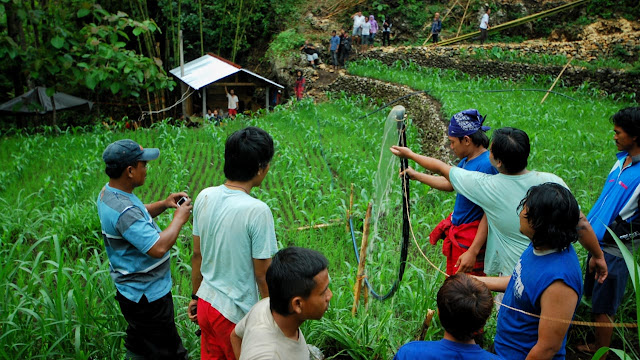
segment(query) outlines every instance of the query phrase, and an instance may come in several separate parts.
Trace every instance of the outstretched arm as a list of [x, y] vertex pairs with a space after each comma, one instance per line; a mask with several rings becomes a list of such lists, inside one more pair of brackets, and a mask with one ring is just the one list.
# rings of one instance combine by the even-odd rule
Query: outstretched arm
[[426, 169], [439, 174], [445, 177], [448, 182], [449, 180], [449, 174], [452, 166], [445, 163], [437, 159], [417, 154], [411, 151], [408, 147], [393, 146], [389, 149], [393, 154], [399, 157], [404, 158], [410, 159], [414, 161]]
[[492, 291], [501, 292], [505, 292], [506, 289], [511, 278], [511, 276], [492, 277], [472, 276], [482, 282]]
[[454, 190], [451, 184], [445, 177], [441, 176], [435, 176], [422, 173], [417, 171], [410, 167], [408, 167], [403, 173], [408, 175], [410, 179], [419, 181], [429, 186], [438, 190], [450, 192]]

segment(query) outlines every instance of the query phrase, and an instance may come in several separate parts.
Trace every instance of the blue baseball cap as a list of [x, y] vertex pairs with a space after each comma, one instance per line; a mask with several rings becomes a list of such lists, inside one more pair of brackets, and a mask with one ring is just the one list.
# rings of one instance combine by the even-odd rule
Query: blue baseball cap
[[102, 156], [104, 161], [108, 167], [117, 168], [126, 166], [136, 161], [149, 161], [157, 159], [159, 156], [159, 149], [155, 148], [151, 148], [145, 149], [133, 140], [127, 139], [123, 140], [119, 140], [109, 145], [104, 151]]

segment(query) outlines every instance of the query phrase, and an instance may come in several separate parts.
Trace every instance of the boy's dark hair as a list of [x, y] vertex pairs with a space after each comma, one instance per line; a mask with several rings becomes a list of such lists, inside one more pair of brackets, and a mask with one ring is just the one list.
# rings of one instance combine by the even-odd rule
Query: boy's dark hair
[[562, 250], [568, 248], [570, 244], [578, 239], [577, 226], [580, 216], [580, 210], [577, 202], [575, 198], [569, 190], [560, 184], [547, 182], [543, 184], [531, 187], [518, 206], [518, 212], [526, 206], [527, 210], [526, 219], [534, 231], [532, 242], [534, 247], [548, 246], [553, 249]]
[[514, 174], [524, 170], [527, 166], [530, 149], [530, 144], [528, 135], [522, 130], [510, 127], [506, 127], [495, 130], [493, 133], [490, 149], [494, 159], [501, 161], [507, 173]]
[[317, 251], [309, 249], [297, 247], [289, 247], [279, 251], [275, 254], [269, 267], [266, 273], [266, 280], [268, 287], [270, 299], [270, 309], [284, 316], [292, 314], [289, 308], [289, 303], [293, 297], [300, 296], [306, 299], [316, 285], [314, 278], [320, 272], [328, 268], [328, 261], [324, 255]]
[[334, 30], [333, 29], [332, 34], [336, 34], [336, 30]]
[[267, 167], [274, 154], [274, 147], [273, 140], [267, 132], [257, 127], [249, 127], [236, 131], [227, 138], [225, 146], [225, 154], [224, 173], [226, 178], [233, 181], [246, 181], [250, 180], [257, 174], [259, 170]]
[[[486, 134], [483, 130], [479, 129], [479, 130], [472, 134], [467, 136], [471, 139], [471, 140], [474, 145], [481, 147], [488, 148], [489, 146], [489, 139]], [[463, 137], [458, 137], [461, 142], [465, 138]]]
[[437, 295], [437, 304], [439, 311], [439, 317], [442, 325], [446, 331], [459, 341], [467, 341], [473, 338], [484, 326], [492, 311], [493, 305], [493, 299], [490, 290], [481, 282], [463, 273], [459, 273], [448, 277], [444, 282]]
[[637, 136], [636, 144], [640, 145], [640, 107], [628, 107], [619, 111], [612, 116], [611, 121], [614, 125], [621, 127], [629, 136]]
[[117, 179], [121, 177], [123, 173], [129, 166], [136, 167], [139, 160], [135, 160], [131, 162], [132, 163], [122, 165], [117, 167], [114, 167], [106, 166], [105, 171], [106, 175], [110, 177], [109, 178], [113, 179]]

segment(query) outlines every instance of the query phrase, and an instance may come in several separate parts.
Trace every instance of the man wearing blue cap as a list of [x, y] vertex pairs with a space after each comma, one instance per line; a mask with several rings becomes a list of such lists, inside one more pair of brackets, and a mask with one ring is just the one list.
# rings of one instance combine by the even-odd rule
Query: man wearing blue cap
[[[171, 296], [170, 249], [175, 243], [181, 228], [189, 218], [192, 206], [187, 194], [183, 192], [171, 194], [164, 200], [144, 205], [133, 192], [135, 188], [144, 185], [147, 173], [147, 162], [159, 158], [159, 149], [144, 149], [133, 140], [119, 140], [109, 145], [103, 154], [109, 181], [101, 190], [97, 200], [97, 204], [106, 251], [109, 259], [111, 276], [116, 286], [116, 299], [128, 324], [125, 341], [126, 359], [187, 359], [187, 352], [183, 346], [175, 325], [173, 301]], [[152, 219], [169, 208], [176, 208], [173, 219], [163, 232]], [[187, 198], [180, 206], [177, 201], [183, 197]]]
[[[484, 231], [478, 231], [484, 213], [482, 209], [458, 192], [453, 212], [436, 227], [430, 235], [430, 244], [435, 245], [439, 239], [444, 239], [442, 253], [447, 257], [446, 274], [452, 275], [458, 272], [468, 272], [475, 275], [484, 276], [483, 248], [476, 258], [476, 263], [459, 268], [457, 263], [458, 259], [471, 245], [478, 236], [486, 238], [486, 218], [482, 223]], [[458, 164], [459, 168], [490, 174], [496, 174], [497, 170], [492, 166], [488, 154], [489, 139], [485, 133], [491, 127], [483, 126], [484, 118], [475, 108], [456, 113], [451, 119], [448, 129], [448, 135], [450, 147], [456, 156], [461, 160]], [[446, 178], [417, 172], [409, 167], [406, 172], [410, 177], [439, 190], [451, 192], [455, 189]]]
[[[515, 128], [506, 127], [493, 131], [489, 157], [492, 164], [498, 171], [498, 175], [490, 175], [451, 166], [437, 159], [415, 154], [409, 148], [394, 146], [390, 149], [394, 155], [414, 160], [424, 168], [442, 175], [450, 182], [454, 190], [482, 208], [487, 216], [488, 230], [484, 263], [484, 272], [488, 275], [506, 275], [511, 274], [520, 257], [531, 241], [520, 230], [520, 221], [517, 209], [530, 187], [548, 182], [558, 183], [567, 188], [567, 186], [561, 178], [553, 174], [527, 170], [527, 163], [530, 150], [529, 136], [523, 131]], [[593, 230], [585, 216], [581, 212], [578, 227], [579, 241], [592, 255], [588, 268], [596, 270], [596, 277], [599, 282], [603, 282], [608, 273], [605, 259]], [[474, 241], [466, 253], [460, 256], [459, 261], [461, 265], [474, 263], [484, 241]]]

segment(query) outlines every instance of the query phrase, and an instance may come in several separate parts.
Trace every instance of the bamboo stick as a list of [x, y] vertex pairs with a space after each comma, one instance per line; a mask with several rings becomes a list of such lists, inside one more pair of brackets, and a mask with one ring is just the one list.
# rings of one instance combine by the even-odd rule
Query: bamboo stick
[[[559, 6], [555, 8], [530, 15], [495, 26], [492, 26], [490, 30], [487, 31], [490, 33], [495, 33], [505, 29], [521, 25], [528, 22], [549, 16], [554, 15], [558, 13], [589, 2], [590, 0], [577, 0], [577, 1]], [[438, 44], [440, 46], [452, 44], [472, 38], [480, 34], [479, 30], [471, 33], [463, 35], [443, 41]]]
[[[458, 3], [458, 0], [455, 0], [454, 4], [451, 7], [445, 15], [441, 20], [443, 23], [444, 21], [453, 9]], [[429, 41], [432, 36], [432, 34], [430, 33], [427, 39], [423, 42], [423, 46]], [[426, 29], [428, 22], [423, 26], [422, 32], [423, 31]]]
[[417, 340], [422, 341], [425, 339], [426, 333], [431, 323], [433, 317], [435, 313], [435, 311], [431, 309], [428, 309], [427, 312], [425, 319], [423, 322], [420, 334], [419, 335], [416, 339]]
[[570, 58], [566, 65], [563, 68], [553, 83], [549, 89], [545, 94], [540, 103], [541, 105], [545, 101], [549, 94], [553, 89], [558, 81], [570, 64], [572, 62], [573, 58]]
[[364, 277], [364, 273], [366, 258], [366, 252], [368, 244], [369, 226], [372, 209], [372, 204], [369, 202], [364, 223], [362, 243], [361, 244], [360, 255], [356, 282], [354, 288], [354, 301], [352, 309], [352, 316], [355, 316], [356, 311], [359, 300], [363, 282]]
[[467, 4], [464, 11], [462, 18], [460, 22], [460, 24], [456, 34], [456, 37], [458, 37], [461, 30], [461, 28], [464, 22], [464, 20], [466, 16], [469, 5], [471, 1], [472, 0], [468, 0]]
[[311, 225], [299, 227], [296, 229], [299, 231], [311, 229], [315, 229], [328, 227], [333, 226], [340, 225], [341, 221], [340, 219], [334, 219], [330, 220], [330, 223], [325, 223], [321, 224]]
[[347, 209], [346, 224], [346, 232], [349, 233], [350, 229], [349, 218], [350, 220], [353, 205], [354, 193], [354, 183], [351, 183], [350, 198], [349, 208]]

